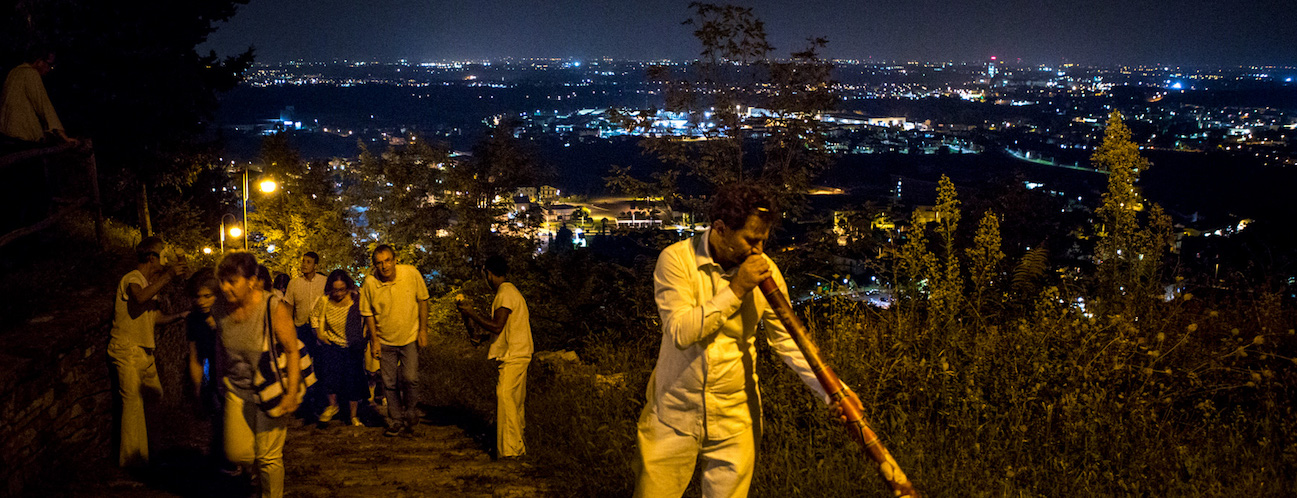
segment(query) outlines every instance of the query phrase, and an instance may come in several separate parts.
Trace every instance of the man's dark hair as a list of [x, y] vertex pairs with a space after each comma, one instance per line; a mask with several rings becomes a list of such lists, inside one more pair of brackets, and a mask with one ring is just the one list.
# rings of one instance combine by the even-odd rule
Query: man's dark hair
[[396, 254], [394, 250], [390, 245], [386, 244], [379, 244], [374, 250], [371, 256], [371, 261], [373, 261], [379, 253], [383, 252], [387, 252], [391, 254], [395, 258]]
[[498, 277], [503, 277], [507, 275], [508, 271], [508, 265], [506, 261], [502, 256], [496, 255], [491, 255], [485, 262], [483, 266], [485, 270]]
[[256, 258], [249, 252], [238, 251], [229, 253], [223, 257], [217, 267], [216, 274], [218, 278], [223, 280], [230, 277], [239, 276], [246, 278], [253, 278], [257, 276], [258, 268], [258, 264]]
[[160, 259], [162, 250], [165, 246], [165, 242], [159, 237], [155, 236], [151, 236], [143, 239], [136, 247], [137, 263], [147, 263], [150, 256], [155, 256]]
[[303, 257], [307, 257], [311, 258], [314, 264], [318, 264], [319, 262], [319, 258], [318, 254], [312, 251], [303, 254]]
[[737, 230], [744, 226], [748, 217], [755, 215], [760, 219], [772, 225], [777, 222], [778, 216], [767, 194], [758, 187], [746, 184], [733, 184], [719, 189], [713, 197], [708, 210], [708, 214], [713, 224], [717, 221], [723, 221], [728, 230]]
[[29, 63], [33, 63], [44, 60], [47, 60], [56, 53], [49, 47], [44, 45], [35, 45], [28, 48], [24, 53], [24, 57], [23, 62]]

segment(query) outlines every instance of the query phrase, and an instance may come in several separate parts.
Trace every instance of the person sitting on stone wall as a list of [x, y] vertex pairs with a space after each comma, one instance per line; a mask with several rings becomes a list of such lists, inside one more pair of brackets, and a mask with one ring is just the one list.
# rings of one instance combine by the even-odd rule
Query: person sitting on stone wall
[[7, 75], [0, 98], [0, 133], [16, 148], [24, 148], [36, 145], [63, 142], [79, 143], [76, 139], [68, 137], [46, 92], [43, 77], [55, 68], [55, 57], [52, 51], [45, 49], [35, 49], [29, 52], [25, 62], [11, 70]]

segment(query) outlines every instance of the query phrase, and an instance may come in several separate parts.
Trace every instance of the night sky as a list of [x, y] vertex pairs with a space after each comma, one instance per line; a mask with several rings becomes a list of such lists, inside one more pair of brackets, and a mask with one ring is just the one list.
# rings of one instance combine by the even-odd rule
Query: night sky
[[[836, 1], [748, 0], [733, 3], [754, 7], [780, 57], [802, 47], [807, 36], [828, 37], [827, 57], [882, 61], [981, 61], [995, 55], [1001, 60], [1039, 63], [1217, 65], [1297, 65], [1297, 4], [1294, 0], [1236, 1], [1184, 0], [916, 0]], [[697, 56], [698, 46], [689, 27], [679, 23], [689, 16], [688, 0], [477, 0], [452, 2], [401, 0], [251, 0], [200, 49], [229, 54], [255, 44], [259, 62], [275, 62], [297, 59], [320, 61], [340, 59], [389, 61], [404, 58], [414, 61], [516, 57], [683, 59]]]

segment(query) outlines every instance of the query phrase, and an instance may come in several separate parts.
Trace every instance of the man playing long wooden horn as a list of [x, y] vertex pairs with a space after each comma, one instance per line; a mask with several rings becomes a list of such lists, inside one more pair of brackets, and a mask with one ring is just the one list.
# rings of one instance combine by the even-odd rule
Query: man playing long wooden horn
[[[711, 228], [699, 236], [678, 242], [661, 251], [654, 274], [654, 289], [663, 331], [658, 361], [647, 389], [647, 402], [638, 422], [638, 445], [636, 497], [680, 497], [690, 482], [698, 457], [702, 457], [702, 495], [708, 497], [742, 497], [748, 494], [760, 439], [761, 412], [756, 369], [756, 327], [764, 319], [766, 341], [817, 395], [830, 402], [799, 348], [756, 287], [763, 280], [772, 276], [785, 297], [788, 289], [779, 270], [762, 249], [777, 215], [767, 195], [751, 185], [733, 185], [717, 192], [710, 208]], [[859, 400], [848, 389], [846, 396], [859, 407]], [[840, 418], [844, 416], [841, 406], [833, 404]]]

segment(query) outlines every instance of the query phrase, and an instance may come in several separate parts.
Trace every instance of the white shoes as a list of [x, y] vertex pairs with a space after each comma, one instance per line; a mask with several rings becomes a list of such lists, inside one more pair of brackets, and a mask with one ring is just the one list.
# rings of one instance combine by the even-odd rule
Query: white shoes
[[327, 406], [324, 410], [319, 417], [319, 422], [327, 422], [331, 420], [341, 409], [337, 406]]

